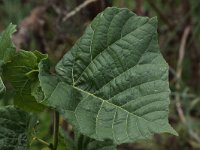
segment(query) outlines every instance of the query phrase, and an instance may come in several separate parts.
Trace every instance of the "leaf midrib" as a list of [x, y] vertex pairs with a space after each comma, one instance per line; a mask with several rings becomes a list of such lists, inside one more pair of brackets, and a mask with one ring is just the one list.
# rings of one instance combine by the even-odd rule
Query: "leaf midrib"
[[[104, 102], [109, 104], [113, 106], [122, 110], [123, 111], [124, 111], [129, 114], [134, 116], [135, 117], [142, 119], [148, 122], [152, 122], [151, 121], [136, 115], [128, 111], [127, 110], [120, 107], [114, 104], [109, 102], [109, 101], [106, 100], [101, 98], [102, 97], [97, 97], [97, 96], [93, 94], [83, 90], [77, 87], [73, 86], [72, 87], [76, 89], [77, 89], [77, 90], [82, 92], [88, 94], [88, 96], [92, 96], [102, 101], [102, 104]], [[74, 111], [76, 115], [76, 109], [77, 111], [78, 105], [83, 101], [80, 101], [76, 107], [75, 111]]]
[[[92, 60], [82, 72], [75, 82], [74, 81], [74, 85], [76, 85], [82, 76], [86, 69], [90, 66], [94, 59], [95, 59], [103, 52], [109, 48], [107, 47], [109, 47], [113, 45], [122, 39], [131, 34], [137, 30], [138, 30], [149, 22], [150, 22], [150, 19], [141, 26], [126, 34], [124, 36], [117, 40], [112, 43], [105, 48], [92, 59]], [[152, 39], [150, 41], [149, 43], [150, 43]], [[151, 37], [152, 38], [152, 35]]]

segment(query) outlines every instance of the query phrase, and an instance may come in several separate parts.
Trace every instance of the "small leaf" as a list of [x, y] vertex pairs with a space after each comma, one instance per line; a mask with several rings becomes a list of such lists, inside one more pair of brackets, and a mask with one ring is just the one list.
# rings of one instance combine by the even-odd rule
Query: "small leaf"
[[0, 37], [0, 89], [1, 87], [0, 92], [1, 97], [4, 93], [5, 89], [6, 89], [4, 84], [1, 78], [2, 72], [2, 66], [11, 60], [11, 58], [15, 53], [15, 49], [11, 39], [12, 34], [16, 31], [16, 26], [11, 24], [6, 28], [5, 32], [4, 30]]
[[[20, 51], [16, 53], [11, 62], [6, 64], [3, 68], [3, 80], [6, 81], [10, 82], [13, 86], [15, 90], [14, 103], [14, 104], [27, 111], [41, 111], [45, 108], [44, 107], [41, 103], [40, 105], [31, 94], [32, 89], [31, 89], [33, 85], [34, 84], [38, 82], [38, 62], [43, 58], [38, 58], [39, 55], [36, 56], [34, 52], [20, 50]], [[42, 56], [46, 58], [46, 55]]]
[[48, 68], [45, 61], [42, 61], [39, 66], [40, 69], [39, 78], [42, 90], [46, 96], [43, 102], [44, 103], [55, 108], [77, 129], [83, 134], [92, 138], [103, 141], [107, 139], [111, 140], [118, 144], [136, 141], [142, 139], [150, 138], [153, 134], [166, 132], [177, 135], [176, 131], [168, 124], [168, 114], [169, 96], [170, 92], [168, 80], [168, 67], [159, 50], [157, 35], [157, 19], [137, 16], [127, 9], [108, 8], [95, 18], [86, 30], [84, 34], [72, 48], [60, 61], [56, 66], [56, 70], [58, 77], [52, 75], [48, 72]]
[[22, 111], [12, 106], [8, 106], [4, 107], [1, 107], [0, 110], [0, 149], [3, 150], [27, 150], [29, 146], [30, 134], [31, 130], [30, 130], [32, 126], [31, 123], [33, 123], [31, 117], [32, 116], [27, 113]]
[[21, 50], [17, 53], [16, 50], [11, 38], [12, 34], [16, 31], [16, 26], [11, 24], [10, 24], [5, 31], [1, 34], [0, 41], [0, 73], [3, 74], [3, 75], [0, 86], [2, 87], [0, 91], [1, 92], [5, 91], [5, 87], [2, 81], [6, 82], [10, 82], [13, 86], [15, 90], [14, 103], [18, 106], [27, 111], [39, 111], [43, 110], [44, 106], [36, 102], [35, 98], [31, 94], [31, 89], [33, 85], [33, 84], [38, 82], [38, 63], [39, 63], [41, 59], [43, 59], [47, 57], [48, 56], [37, 51], [30, 52]]
[[12, 24], [11, 23], [1, 35], [0, 38], [0, 60], [4, 63], [5, 63], [9, 62], [11, 58], [15, 53], [15, 48], [12, 42], [11, 38], [12, 34], [16, 31], [16, 26]]

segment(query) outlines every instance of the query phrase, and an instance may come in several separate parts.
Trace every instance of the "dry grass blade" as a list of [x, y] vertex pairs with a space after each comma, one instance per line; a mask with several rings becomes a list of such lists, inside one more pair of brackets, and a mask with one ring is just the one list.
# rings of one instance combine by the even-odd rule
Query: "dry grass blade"
[[[186, 42], [188, 38], [191, 31], [191, 27], [189, 26], [188, 25], [185, 29], [182, 37], [180, 46], [179, 51], [179, 56], [177, 64], [176, 74], [176, 78], [177, 80], [175, 86], [176, 90], [179, 91], [180, 89], [180, 82], [182, 75], [182, 65], [185, 53]], [[187, 121], [182, 108], [181, 103], [181, 99], [179, 94], [177, 94], [175, 98], [177, 111], [180, 119], [185, 125], [187, 125]], [[200, 139], [199, 135], [194, 132], [192, 129], [189, 133], [191, 137], [199, 143], [200, 143]]]
[[81, 4], [73, 10], [65, 15], [63, 19], [62, 20], [63, 22], [75, 15], [75, 14], [79, 12], [84, 8], [89, 5], [89, 4], [94, 2], [98, 0], [87, 0]]

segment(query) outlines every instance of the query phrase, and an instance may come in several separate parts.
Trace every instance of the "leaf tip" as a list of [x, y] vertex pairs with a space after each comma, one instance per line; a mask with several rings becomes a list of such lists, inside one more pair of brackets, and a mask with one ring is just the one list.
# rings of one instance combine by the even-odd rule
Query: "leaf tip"
[[176, 136], [180, 136], [179, 135], [173, 127], [168, 123], [168, 127], [166, 131], [168, 133]]
[[11, 23], [10, 23], [7, 28], [6, 30], [9, 30], [9, 34], [11, 35], [18, 30], [16, 30], [16, 25], [15, 25]]

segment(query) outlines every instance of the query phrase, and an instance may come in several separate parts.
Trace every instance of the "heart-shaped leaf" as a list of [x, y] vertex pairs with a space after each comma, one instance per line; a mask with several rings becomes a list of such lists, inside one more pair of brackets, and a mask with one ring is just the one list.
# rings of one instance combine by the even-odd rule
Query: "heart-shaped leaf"
[[110, 139], [119, 144], [148, 138], [156, 133], [166, 132], [176, 134], [168, 122], [168, 115], [169, 95], [170, 93], [168, 79], [168, 66], [160, 52], [157, 37], [157, 18], [139, 17], [127, 9], [108, 8], [98, 15], [88, 27], [84, 34], [68, 53], [60, 60], [56, 67], [56, 72], [58, 77], [51, 75], [48, 71], [48, 64], [46, 60], [43, 60], [40, 65], [40, 72], [39, 77], [42, 89], [46, 98], [43, 102], [55, 108], [78, 129], [83, 134], [95, 139], [100, 140]]

